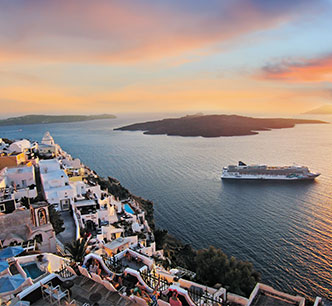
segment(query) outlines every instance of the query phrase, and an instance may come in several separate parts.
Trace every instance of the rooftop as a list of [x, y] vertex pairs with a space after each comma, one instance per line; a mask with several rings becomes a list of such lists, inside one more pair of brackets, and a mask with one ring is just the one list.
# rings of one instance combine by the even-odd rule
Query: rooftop
[[81, 200], [74, 202], [74, 206], [78, 207], [87, 206], [96, 205], [96, 201], [94, 200]]
[[130, 242], [129, 241], [129, 240], [125, 238], [120, 237], [115, 240], [114, 240], [111, 242], [104, 245], [105, 248], [112, 250], [118, 249], [120, 247]]
[[[113, 292], [107, 289], [105, 286], [90, 279], [88, 279], [83, 276], [76, 276], [72, 281], [73, 286], [70, 289], [70, 301], [75, 300], [75, 305], [79, 306], [86, 305], [94, 305], [107, 306], [111, 305], [128, 306], [132, 304], [128, 298], [123, 297], [117, 292]], [[42, 306], [49, 305], [49, 301], [42, 297], [41, 291], [40, 287], [34, 291], [34, 294], [31, 294], [25, 298], [22, 298], [22, 300], [30, 301], [35, 306]], [[65, 290], [63, 287], [63, 281], [58, 278], [54, 278], [52, 281], [53, 286], [59, 285], [61, 290]], [[98, 303], [94, 304], [92, 297], [99, 297]], [[60, 305], [67, 305], [64, 298]]]
[[256, 296], [251, 305], [252, 306], [280, 306], [299, 305], [299, 303], [294, 301], [287, 300], [287, 299], [264, 292], [259, 292]]
[[269, 286], [259, 283], [257, 283], [255, 288], [252, 293], [248, 305], [253, 306], [291, 306], [289, 305], [304, 306], [305, 304], [305, 298], [298, 296], [293, 296], [276, 290]]
[[57, 170], [47, 173], [43, 173], [41, 174], [43, 178], [44, 181], [54, 180], [56, 179], [60, 180], [64, 180], [64, 179], [68, 181], [68, 177], [64, 170]]

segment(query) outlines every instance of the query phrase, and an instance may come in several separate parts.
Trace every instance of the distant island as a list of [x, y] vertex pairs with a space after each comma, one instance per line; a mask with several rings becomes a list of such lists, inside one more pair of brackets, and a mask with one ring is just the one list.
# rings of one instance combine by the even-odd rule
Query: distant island
[[327, 122], [316, 120], [294, 119], [270, 118], [256, 118], [234, 115], [195, 115], [178, 118], [173, 118], [134, 124], [114, 129], [116, 130], [137, 131], [137, 130], [144, 131], [144, 134], [156, 135], [165, 134], [171, 136], [195, 136], [210, 137], [233, 136], [241, 136], [258, 134], [258, 131], [264, 131], [273, 129], [290, 128], [294, 127], [297, 124], [310, 124], [327, 123]]
[[102, 114], [100, 115], [27, 115], [18, 117], [14, 117], [0, 120], [0, 126], [13, 125], [19, 125], [40, 124], [55, 123], [74, 122], [94, 120], [103, 119], [113, 119], [117, 117], [109, 114]]
[[304, 113], [305, 114], [312, 114], [323, 115], [327, 115], [332, 114], [332, 105], [325, 105], [320, 107], [319, 107]]

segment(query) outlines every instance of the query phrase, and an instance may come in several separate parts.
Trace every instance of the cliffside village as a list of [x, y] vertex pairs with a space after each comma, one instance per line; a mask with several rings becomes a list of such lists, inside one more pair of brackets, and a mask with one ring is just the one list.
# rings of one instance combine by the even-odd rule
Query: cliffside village
[[[167, 271], [157, 261], [164, 258], [162, 250], [157, 250], [154, 235], [146, 219], [146, 213], [133, 197], [121, 201], [99, 185], [97, 174], [66, 152], [55, 142], [50, 133], [46, 132], [40, 143], [32, 143], [26, 139], [13, 142], [0, 139], [0, 297], [1, 305], [135, 305], [239, 305], [243, 306], [276, 305], [307, 305], [303, 297], [290, 295], [276, 290], [269, 286], [258, 283], [249, 298], [230, 293], [220, 283], [213, 287], [204, 286], [193, 281], [195, 274], [179, 267]], [[56, 234], [51, 222], [54, 212], [64, 220], [64, 231]], [[314, 306], [323, 305], [322, 298], [316, 297]]]

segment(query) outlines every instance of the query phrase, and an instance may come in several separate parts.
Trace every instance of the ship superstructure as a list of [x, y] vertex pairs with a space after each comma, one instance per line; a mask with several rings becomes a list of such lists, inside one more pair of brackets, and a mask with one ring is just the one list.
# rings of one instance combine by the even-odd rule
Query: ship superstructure
[[237, 166], [235, 165], [229, 165], [228, 167], [224, 167], [222, 172], [221, 179], [240, 179], [279, 180], [313, 180], [321, 174], [319, 173], [311, 173], [308, 167], [302, 166], [278, 166], [256, 165], [247, 165], [240, 161]]

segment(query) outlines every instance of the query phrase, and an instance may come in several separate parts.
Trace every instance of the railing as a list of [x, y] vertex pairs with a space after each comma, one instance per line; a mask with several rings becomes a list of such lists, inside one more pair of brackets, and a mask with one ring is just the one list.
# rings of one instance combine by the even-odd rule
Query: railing
[[24, 251], [35, 251], [37, 247], [37, 241], [35, 238], [34, 240], [25, 242], [22, 243], [22, 247], [26, 250]]
[[60, 277], [64, 279], [68, 279], [74, 276], [72, 273], [67, 270], [65, 266], [62, 266], [59, 271], [54, 272], [60, 276]]
[[183, 278], [185, 276], [189, 277], [190, 279], [194, 279], [196, 277], [196, 273], [184, 268], [177, 266], [176, 268], [179, 272], [176, 273], [176, 276], [180, 278]]
[[161, 292], [168, 289], [170, 285], [170, 283], [164, 278], [160, 277], [160, 275], [156, 275], [155, 272], [151, 273], [144, 272], [140, 272], [140, 274], [142, 278], [147, 285], [154, 290]]
[[80, 224], [78, 218], [78, 217], [75, 212], [75, 210], [73, 210], [73, 218], [75, 223], [76, 229], [76, 240], [80, 238]]
[[115, 272], [119, 271], [123, 269], [123, 267], [120, 260], [115, 257], [102, 256], [102, 257], [107, 268], [112, 271]]
[[204, 291], [203, 288], [199, 287], [192, 287], [187, 290], [191, 299], [195, 304], [196, 305], [217, 306], [226, 305], [224, 304], [223, 303], [223, 299], [219, 297], [215, 297], [208, 292], [206, 287]]
[[[21, 246], [24, 250], [28, 252], [29, 251], [35, 251], [37, 248], [37, 243], [38, 243], [37, 239], [32, 239], [34, 240], [30, 240], [22, 242], [13, 242], [9, 245], [8, 246]], [[0, 242], [0, 249], [6, 248], [7, 246], [3, 246]]]

